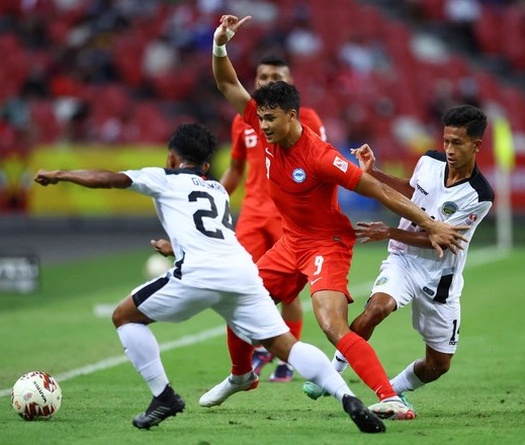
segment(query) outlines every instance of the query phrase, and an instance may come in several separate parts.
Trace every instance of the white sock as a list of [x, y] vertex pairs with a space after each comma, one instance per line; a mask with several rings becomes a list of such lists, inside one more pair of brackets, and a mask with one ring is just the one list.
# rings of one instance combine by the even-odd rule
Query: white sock
[[161, 361], [159, 345], [155, 337], [148, 326], [142, 324], [132, 323], [127, 323], [116, 329], [126, 354], [128, 358], [136, 369], [145, 380], [154, 396], [158, 396], [165, 388], [169, 381]]
[[336, 350], [333, 357], [332, 362], [333, 367], [341, 374], [347, 369], [348, 365], [348, 363], [346, 359], [340, 352], [341, 351]]
[[354, 395], [344, 380], [331, 364], [327, 356], [319, 349], [312, 345], [301, 342], [296, 342], [290, 350], [288, 361], [298, 372], [304, 379], [309, 380], [320, 386], [336, 398], [341, 401], [345, 394]]
[[405, 369], [391, 380], [391, 383], [395, 392], [399, 394], [406, 391], [412, 391], [426, 384], [415, 375], [414, 368], [416, 360]]

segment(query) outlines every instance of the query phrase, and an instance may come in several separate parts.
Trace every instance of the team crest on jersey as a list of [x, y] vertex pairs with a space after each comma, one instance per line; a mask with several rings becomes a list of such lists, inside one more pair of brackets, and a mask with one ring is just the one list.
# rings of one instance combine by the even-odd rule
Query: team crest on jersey
[[348, 162], [336, 156], [334, 160], [333, 165], [341, 170], [341, 171], [346, 172], [348, 169]]
[[385, 276], [381, 276], [383, 277], [378, 278], [375, 284], [375, 286], [380, 286], [386, 284], [389, 280], [389, 278]]
[[296, 183], [300, 183], [304, 182], [306, 178], [306, 174], [304, 170], [300, 168], [296, 168], [292, 173], [292, 177], [293, 179]]
[[442, 213], [448, 216], [453, 215], [458, 209], [458, 205], [455, 203], [451, 201], [447, 201], [442, 205], [441, 210]]

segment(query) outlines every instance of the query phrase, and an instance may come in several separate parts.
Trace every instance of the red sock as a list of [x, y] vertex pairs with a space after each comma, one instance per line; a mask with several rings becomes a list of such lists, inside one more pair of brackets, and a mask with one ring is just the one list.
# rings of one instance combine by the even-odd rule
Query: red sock
[[232, 363], [231, 373], [234, 375], [242, 375], [252, 371], [252, 356], [254, 347], [238, 337], [236, 335], [228, 326], [227, 329], [227, 342], [230, 356]]
[[288, 326], [292, 335], [298, 340], [300, 340], [303, 326], [303, 322], [302, 320], [298, 320], [290, 321], [285, 320], [286, 325]]
[[392, 387], [384, 369], [371, 345], [361, 337], [354, 332], [350, 332], [341, 338], [336, 347], [344, 356], [353, 369], [366, 385], [372, 389], [381, 400], [386, 398], [395, 396], [396, 394]]

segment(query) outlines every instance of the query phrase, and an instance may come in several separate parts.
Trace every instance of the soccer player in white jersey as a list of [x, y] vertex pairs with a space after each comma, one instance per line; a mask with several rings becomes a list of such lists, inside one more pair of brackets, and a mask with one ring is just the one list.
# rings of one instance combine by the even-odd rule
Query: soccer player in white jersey
[[[460, 320], [460, 296], [464, 285], [463, 272], [467, 256], [468, 244], [455, 255], [446, 250], [443, 258], [439, 258], [431, 248], [427, 234], [403, 217], [397, 228], [389, 227], [382, 222], [358, 223], [356, 233], [364, 243], [389, 239], [388, 250], [389, 256], [382, 264], [364, 311], [352, 322], [350, 328], [368, 341], [374, 330], [390, 313], [411, 303], [413, 327], [424, 339], [426, 346], [425, 356], [413, 362], [404, 370], [391, 380], [393, 388], [406, 401], [403, 392], [414, 390], [437, 379], [448, 371], [459, 340]], [[363, 170], [403, 193], [435, 219], [455, 225], [466, 225], [471, 226], [465, 235], [470, 241], [477, 227], [490, 210], [494, 197], [492, 188], [477, 167], [476, 156], [482, 146], [482, 137], [487, 124], [486, 115], [479, 109], [469, 104], [449, 108], [443, 115], [443, 152], [430, 151], [420, 158], [410, 179], [395, 178], [375, 168], [375, 157], [369, 146], [365, 145], [354, 151]], [[303, 389], [308, 396], [316, 400], [324, 391], [307, 381]], [[381, 418], [392, 418], [393, 413], [383, 410], [383, 404], [376, 404], [368, 407]], [[342, 373], [348, 364], [337, 351], [332, 364]]]
[[[185, 402], [172, 388], [161, 361], [159, 345], [148, 325], [156, 321], [182, 322], [209, 307], [222, 316], [235, 334], [253, 344], [261, 344], [278, 357], [289, 363], [304, 377], [314, 381], [343, 403], [343, 408], [362, 432], [375, 433], [386, 431], [383, 422], [366, 408], [353, 394], [343, 379], [331, 365], [327, 356], [316, 347], [296, 340], [289, 330], [264, 286], [251, 257], [238, 241], [233, 230], [228, 194], [220, 183], [208, 175], [209, 160], [216, 147], [216, 139], [201, 124], [184, 124], [177, 129], [169, 141], [166, 168], [153, 167], [119, 172], [104, 170], [51, 171], [39, 170], [34, 181], [45, 186], [65, 181], [89, 188], [112, 188], [129, 189], [152, 198], [159, 218], [168, 236], [175, 255], [174, 266], [166, 274], [135, 288], [115, 309], [112, 319], [128, 358], [149, 386], [154, 397], [148, 408], [131, 421], [136, 428], [147, 429], [184, 410]], [[239, 376], [230, 376], [238, 391], [251, 389], [258, 385], [258, 377], [252, 372]]]

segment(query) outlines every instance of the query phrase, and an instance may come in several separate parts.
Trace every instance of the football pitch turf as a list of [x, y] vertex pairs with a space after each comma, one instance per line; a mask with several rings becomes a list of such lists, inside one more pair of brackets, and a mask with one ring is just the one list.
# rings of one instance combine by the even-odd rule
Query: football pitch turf
[[[303, 380], [298, 376], [289, 384], [267, 382], [273, 363], [263, 370], [262, 381], [257, 390], [235, 395], [221, 406], [209, 409], [197, 405], [200, 395], [228, 374], [229, 366], [222, 319], [209, 310], [182, 324], [156, 324], [151, 327], [163, 346], [162, 359], [173, 385], [186, 401], [186, 411], [149, 431], [139, 431], [131, 425], [132, 417], [146, 408], [150, 400], [148, 388], [125, 357], [110, 319], [111, 308], [135, 286], [143, 282], [142, 267], [151, 251], [142, 250], [43, 267], [40, 292], [30, 295], [0, 294], [1, 369], [0, 374], [0, 444], [195, 444], [357, 444], [525, 444], [525, 330], [523, 320], [525, 309], [523, 268], [525, 253], [523, 247], [501, 256], [496, 249], [477, 248], [473, 244], [466, 272], [460, 343], [449, 373], [436, 382], [408, 395], [418, 412], [416, 421], [387, 422], [387, 433], [382, 435], [366, 435], [359, 432], [334, 398], [325, 397], [313, 402], [301, 392]], [[9, 389], [20, 375], [31, 370], [43, 370], [57, 377], [64, 391], [61, 410], [49, 421], [25, 422], [10, 408]], [[411, 326], [409, 308], [391, 315], [376, 331], [371, 341], [389, 374], [393, 376], [424, 352], [424, 344]], [[350, 308], [350, 317], [357, 315], [366, 299], [372, 281], [385, 254], [385, 247], [367, 246], [356, 247], [349, 287], [356, 301]], [[303, 339], [320, 347], [331, 357], [334, 349], [324, 337], [314, 319], [307, 295], [303, 292], [301, 298], [306, 309]], [[367, 404], [376, 403], [375, 395], [348, 369], [344, 375], [353, 391]]]

